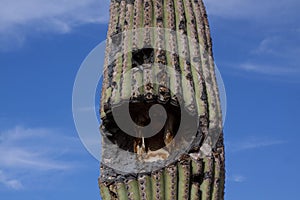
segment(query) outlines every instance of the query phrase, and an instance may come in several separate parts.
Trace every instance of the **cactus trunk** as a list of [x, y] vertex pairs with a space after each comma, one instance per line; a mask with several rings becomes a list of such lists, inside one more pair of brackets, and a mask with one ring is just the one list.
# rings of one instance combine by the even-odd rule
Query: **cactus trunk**
[[[102, 199], [107, 200], [119, 199], [124, 200], [154, 199], [161, 200], [220, 200], [224, 199], [225, 169], [225, 163], [220, 101], [213, 60], [212, 45], [208, 21], [206, 11], [202, 0], [111, 0], [110, 13], [110, 21], [108, 31], [104, 76], [103, 80], [100, 112], [102, 121], [101, 131], [103, 135], [102, 148], [104, 157], [110, 151], [108, 141], [112, 141], [126, 151], [138, 154], [145, 152], [155, 152], [163, 146], [171, 143], [178, 121], [177, 103], [182, 101], [186, 111], [190, 114], [197, 113], [199, 118], [199, 135], [194, 138], [194, 144], [189, 150], [173, 163], [151, 172], [123, 173], [109, 167], [104, 162], [114, 162], [107, 158], [101, 165], [101, 175], [99, 179], [99, 183]], [[144, 117], [142, 113], [154, 104], [161, 104], [166, 108], [168, 115], [167, 125], [157, 135], [150, 138], [142, 138], [130, 136], [119, 130], [112, 114], [112, 109], [127, 101], [129, 101], [133, 111], [131, 117], [137, 124], [145, 125], [148, 118]], [[216, 144], [208, 143], [212, 149], [210, 153], [203, 156], [200, 151], [205, 138], [209, 137], [209, 130], [220, 130]], [[157, 63], [158, 68], [150, 68], [140, 71], [138, 65]], [[122, 32], [140, 29], [138, 28], [150, 29], [142, 34], [136, 32], [119, 36]], [[178, 73], [166, 75], [168, 70], [163, 65], [171, 66]], [[180, 35], [166, 33], [163, 28], [174, 31]], [[164, 49], [165, 47], [184, 56], [180, 56]], [[176, 99], [180, 91], [183, 95], [183, 99]], [[157, 31], [151, 31], [151, 27], [158, 27]], [[153, 80], [159, 84], [152, 84]]]

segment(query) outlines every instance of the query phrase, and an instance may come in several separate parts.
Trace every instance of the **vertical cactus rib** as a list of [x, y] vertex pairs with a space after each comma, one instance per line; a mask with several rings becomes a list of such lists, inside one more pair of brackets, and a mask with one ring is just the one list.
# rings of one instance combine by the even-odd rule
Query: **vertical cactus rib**
[[172, 31], [176, 31], [176, 27], [174, 1], [172, 0], [164, 0], [164, 11], [165, 9], [164, 16], [164, 27], [172, 32], [166, 32], [165, 35], [165, 41], [166, 49], [170, 49], [170, 52], [166, 52], [167, 66], [172, 68], [177, 73], [173, 74], [168, 69], [168, 74], [170, 74], [170, 90], [174, 93], [172, 94], [171, 95], [171, 103], [175, 105], [177, 104], [179, 94], [182, 94], [181, 89], [181, 71], [179, 63], [178, 51], [177, 42], [177, 35]]
[[212, 193], [212, 200], [219, 200], [221, 197], [222, 193], [221, 189], [222, 179], [222, 162], [220, 156], [218, 154], [214, 156], [214, 161], [215, 159], [214, 166], [214, 179]]
[[115, 84], [113, 82], [114, 71], [118, 69], [115, 68], [118, 63], [118, 61], [117, 56], [119, 52], [121, 47], [120, 48], [118, 34], [121, 33], [119, 22], [120, 22], [120, 16], [119, 14], [121, 10], [121, 2], [119, 1], [115, 1], [115, 7], [114, 12], [115, 12], [119, 13], [115, 15], [112, 20], [113, 20], [113, 25], [114, 25], [111, 30], [112, 31], [109, 38], [108, 42], [111, 50], [109, 56], [108, 60], [109, 62], [107, 67], [108, 73], [108, 84], [110, 88], [107, 90], [109, 95], [106, 96], [110, 99], [105, 99], [108, 101], [107, 102], [111, 103], [112, 95], [111, 97], [112, 93]]
[[124, 56], [123, 54], [124, 50], [124, 46], [122, 45], [122, 41], [123, 39], [121, 34], [124, 30], [124, 24], [126, 12], [126, 2], [125, 0], [121, 0], [120, 5], [120, 14], [118, 18], [118, 24], [117, 28], [118, 30], [113, 37], [113, 43], [118, 47], [119, 47], [115, 57], [116, 61], [116, 64], [114, 72], [113, 70], [112, 83], [112, 94], [111, 98], [112, 104], [116, 105], [116, 104], [120, 103], [121, 99], [121, 93], [120, 95], [121, 89], [121, 80], [123, 60]]
[[212, 193], [213, 179], [213, 172], [214, 162], [212, 157], [207, 156], [207, 157], [204, 158], [204, 164], [203, 181], [201, 185], [200, 184], [200, 188], [202, 195], [202, 200], [211, 200]]
[[111, 42], [111, 38], [117, 26], [117, 21], [116, 16], [113, 14], [119, 11], [119, 3], [115, 1], [111, 1], [110, 10], [110, 22], [107, 35], [108, 41], [107, 39], [106, 50], [106, 54], [104, 62], [104, 66], [105, 66], [103, 74], [103, 87], [101, 100], [101, 104], [102, 104], [100, 113], [102, 118], [105, 117], [105, 113], [104, 109], [106, 106], [107, 108], [110, 103], [111, 93], [112, 90], [110, 82], [110, 71], [112, 70], [113, 66], [111, 62], [112, 47]]
[[208, 53], [205, 53], [206, 58], [207, 66], [204, 71], [204, 76], [208, 79], [205, 81], [207, 84], [207, 88], [208, 98], [210, 106], [209, 110], [210, 120], [210, 127], [213, 127], [212, 130], [221, 130], [222, 126], [221, 108], [220, 104], [218, 87], [216, 79], [214, 62], [213, 59], [212, 45], [210, 32], [208, 20], [205, 7], [203, 1], [198, 1], [198, 4], [201, 16], [201, 20], [203, 24], [203, 30], [201, 30], [203, 34], [203, 38], [205, 38], [206, 45], [206, 49], [204, 50]]
[[144, 86], [144, 93], [145, 99], [148, 103], [149, 102], [153, 101], [154, 97], [153, 95], [154, 93], [154, 88], [153, 79], [154, 75], [153, 70], [151, 67], [152, 66], [144, 66], [143, 75], [145, 85]]
[[165, 186], [164, 178], [164, 174], [163, 170], [160, 170], [152, 172], [151, 176], [152, 188], [152, 199], [155, 200], [164, 200], [165, 191], [164, 184]]
[[199, 125], [200, 127], [197, 141], [195, 141], [194, 146], [199, 146], [202, 141], [201, 139], [207, 137], [208, 133], [208, 126], [206, 125], [209, 117], [209, 112], [208, 108], [206, 84], [204, 74], [203, 54], [201, 51], [201, 47], [203, 50], [203, 40], [199, 39], [200, 35], [198, 33], [198, 29], [195, 11], [193, 3], [196, 1], [191, 0], [187, 0], [183, 2], [186, 15], [187, 30], [187, 34], [189, 38], [189, 47], [190, 55], [189, 59], [191, 63], [191, 68], [194, 85], [196, 105], [197, 105], [197, 112], [200, 119]]
[[144, 0], [144, 5], [143, 3], [144, 9], [144, 25], [145, 31], [143, 32], [144, 36], [143, 42], [144, 42], [143, 46], [151, 48], [152, 45], [151, 38], [154, 38], [152, 37], [152, 33], [149, 28], [153, 26], [153, 5], [151, 0]]
[[196, 21], [192, 3], [191, 0], [187, 0], [185, 1], [184, 2], [184, 8], [186, 15], [187, 30], [187, 34], [189, 38], [189, 47], [190, 55], [189, 59], [191, 62], [192, 66], [192, 70], [193, 82], [198, 84], [194, 84], [195, 90], [195, 95], [197, 103], [198, 114], [201, 116], [206, 114], [206, 107], [207, 107], [206, 103], [201, 97], [203, 93], [205, 85], [204, 86], [203, 77], [201, 76], [203, 72], [200, 66], [203, 64], [201, 62], [200, 49]]
[[189, 50], [188, 41], [186, 33], [187, 32], [186, 21], [183, 2], [182, 0], [178, 0], [175, 4], [174, 2], [175, 7], [176, 19], [176, 31], [178, 32], [177, 36], [178, 48], [179, 56], [180, 54], [179, 61], [182, 75], [181, 79], [183, 87], [182, 86], [183, 93], [184, 103], [187, 110], [191, 113], [195, 113], [195, 106], [194, 87], [193, 78], [192, 80], [191, 64], [189, 58]]
[[163, 0], [158, 0], [154, 1], [154, 12], [155, 16], [154, 25], [158, 28], [156, 32], [155, 33], [155, 55], [154, 62], [158, 64], [158, 65], [155, 72], [155, 76], [159, 84], [157, 87], [158, 102], [165, 103], [169, 100], [170, 96], [169, 91], [169, 78], [167, 75], [167, 70], [165, 67], [167, 63], [166, 56], [165, 45], [165, 41], [164, 20], [164, 4]]
[[203, 163], [201, 159], [196, 159], [198, 160], [192, 159], [191, 160], [191, 174], [192, 172], [191, 180], [191, 184], [192, 184], [190, 189], [191, 199], [194, 200], [200, 200], [201, 198], [201, 193], [200, 189], [201, 177], [202, 179], [201, 175], [203, 174]]
[[214, 185], [213, 196], [213, 200], [223, 199], [224, 195], [225, 175], [225, 164], [224, 159], [225, 161], [224, 152], [223, 139], [223, 134], [221, 134], [221, 138], [218, 142], [213, 154], [215, 161], [215, 170]]
[[[132, 74], [132, 93], [131, 100], [134, 101], [139, 101], [143, 92], [143, 88], [138, 87], [141, 86], [143, 81], [143, 75], [142, 71], [139, 67], [140, 63], [135, 59], [138, 59], [134, 56], [138, 53], [134, 51], [137, 49], [142, 49], [144, 44], [143, 40], [143, 36], [141, 32], [139, 31], [133, 31], [133, 44], [132, 69], [133, 67]], [[134, 20], [133, 24], [134, 30], [138, 30], [138, 29], [143, 27], [144, 23], [143, 18], [144, 20], [144, 11], [143, 0], [137, 0], [134, 5]]]
[[128, 200], [140, 200], [140, 196], [139, 185], [138, 181], [135, 178], [131, 177], [129, 179], [128, 177], [126, 181], [125, 179], [126, 188], [127, 186], [128, 196]]
[[194, 183], [191, 185], [190, 198], [192, 200], [201, 200], [201, 196], [199, 195], [201, 195], [199, 187], [200, 187], [200, 184], [198, 183]]
[[[143, 50], [145, 53], [150, 55], [146, 55], [147, 59], [144, 64], [150, 64], [151, 63], [153, 58], [151, 58], [153, 55], [152, 48], [153, 50], [153, 34], [154, 34], [151, 28], [152, 26], [153, 28], [154, 21], [153, 16], [154, 18], [153, 12], [154, 8], [153, 7], [153, 2], [150, 0], [144, 0], [144, 16], [145, 14], [144, 21], [144, 30], [140, 32], [142, 32], [144, 39]], [[149, 67], [152, 67], [150, 66], [146, 66], [144, 65], [144, 72], [143, 70], [144, 76], [144, 92], [145, 100], [148, 101], [153, 101], [155, 92], [154, 89], [153, 81], [154, 77], [153, 69]]]
[[[199, 1], [202, 1], [200, 0], [193, 0], [192, 3], [196, 22], [198, 35], [199, 43], [204, 49], [208, 50], [208, 45], [206, 35], [204, 21], [201, 8]], [[206, 52], [209, 53], [208, 51]]]
[[181, 160], [178, 164], [178, 200], [185, 200], [190, 198], [190, 177], [191, 173], [189, 156], [187, 156], [187, 157]]
[[165, 169], [164, 179], [165, 185], [164, 184], [165, 190], [165, 200], [170, 200], [168, 199], [177, 200], [178, 183], [177, 179], [178, 181], [177, 169], [177, 165], [173, 164], [174, 165], [167, 166]]
[[121, 99], [124, 100], [129, 99], [131, 95], [131, 77], [132, 75], [130, 69], [131, 71], [132, 63], [132, 53], [130, 49], [132, 48], [132, 39], [130, 35], [129, 36], [128, 31], [132, 30], [133, 26], [134, 8], [134, 4], [132, 3], [127, 3], [126, 6], [126, 13], [124, 25], [124, 30], [126, 31], [124, 34], [123, 44], [124, 52], [124, 57], [122, 69], [122, 84], [121, 89], [122, 87], [121, 94]]
[[140, 174], [138, 177], [139, 187], [140, 195], [140, 199], [143, 200], [153, 199], [152, 196], [152, 188], [151, 177], [149, 175], [145, 174]]
[[[135, 1], [134, 2], [134, 14], [133, 29], [136, 30], [143, 27], [144, 12], [143, 4], [143, 0], [137, 0]], [[137, 34], [140, 32], [135, 32], [134, 30], [133, 35], [133, 49], [142, 48], [143, 43], [141, 35]]]
[[204, 25], [204, 29], [206, 36], [207, 48], [208, 48], [207, 50], [209, 54], [209, 55], [213, 57], [212, 44], [212, 40], [211, 38], [209, 25], [208, 18], [206, 11], [205, 6], [203, 2], [204, 1], [198, 0], [197, 0], [199, 4], [200, 8], [200, 12], [202, 16], [202, 21]]
[[127, 191], [125, 183], [122, 181], [116, 183], [117, 197], [118, 200], [128, 200], [128, 191]]
[[99, 182], [100, 192], [103, 200], [111, 200], [112, 198], [110, 194], [110, 192], [109, 188], [104, 185], [104, 184]]

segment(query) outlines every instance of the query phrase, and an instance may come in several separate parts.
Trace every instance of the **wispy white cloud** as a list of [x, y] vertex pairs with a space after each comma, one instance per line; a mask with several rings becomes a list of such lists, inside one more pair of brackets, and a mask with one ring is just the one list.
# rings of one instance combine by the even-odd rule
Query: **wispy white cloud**
[[0, 184], [2, 184], [11, 189], [18, 190], [23, 189], [24, 187], [20, 180], [12, 179], [8, 178], [4, 173], [4, 172], [0, 170]]
[[280, 37], [276, 36], [272, 36], [270, 37], [264, 38], [260, 43], [257, 48], [253, 50], [253, 53], [258, 54], [267, 54], [265, 53], [272, 54], [277, 54], [276, 50], [278, 51], [278, 49], [276, 49], [275, 50], [275, 46], [279, 47], [279, 49], [281, 49], [280, 46], [282, 46], [281, 41], [282, 41]]
[[242, 183], [246, 181], [246, 177], [242, 175], [236, 175], [238, 174], [230, 176], [228, 178], [229, 182], [230, 181], [238, 183]]
[[246, 177], [245, 177], [241, 175], [234, 175], [232, 179], [235, 183], [236, 182], [241, 183], [246, 181]]
[[[299, 81], [300, 71], [300, 48], [298, 44], [300, 42], [298, 21], [300, 20], [300, 16], [298, 13], [300, 6], [300, 1], [296, 0], [279, 0], [275, 1], [269, 0], [228, 0], [224, 1], [218, 0], [204, 0], [207, 6], [209, 16], [215, 17], [219, 20], [223, 20], [221, 27], [226, 24], [225, 30], [231, 30], [227, 32], [225, 31], [225, 35], [229, 33], [238, 37], [228, 37], [232, 39], [225, 43], [231, 45], [232, 50], [238, 57], [230, 56], [225, 59], [235, 59], [231, 61], [225, 60], [223, 65], [230, 66], [231, 73], [244, 76], [245, 72], [249, 72], [254, 75], [246, 77], [254, 77], [256, 75], [261, 75], [269, 80], [277, 80], [294, 83]], [[215, 27], [219, 21], [214, 21]]]
[[0, 51], [9, 51], [22, 46], [25, 42], [28, 35], [32, 35], [34, 33], [44, 32], [57, 33], [68, 33], [75, 27], [86, 24], [95, 23], [107, 23], [109, 12], [109, 1], [107, 0], [52, 0], [51, 1], [45, 0], [28, 0], [24, 1], [20, 0], [2, 0], [0, 8]]
[[280, 36], [276, 35], [274, 36], [269, 36], [262, 39], [254, 49], [250, 50], [248, 56], [247, 61], [236, 64], [231, 64], [231, 66], [237, 69], [249, 72], [275, 77], [279, 77], [287, 79], [295, 77], [297, 79], [300, 75], [300, 57], [299, 59], [300, 49], [296, 42], [300, 40], [299, 36], [296, 36], [291, 39], [286, 36]]
[[39, 25], [37, 28], [44, 28], [48, 26], [61, 31], [64, 32], [68, 31], [71, 27], [78, 24], [87, 23], [99, 23], [107, 21], [108, 13], [108, 7], [109, 3], [108, 1], [92, 0], [87, 0], [83, 1], [77, 0], [54, 0], [50, 1], [44, 0], [29, 0], [25, 1], [15, 0], [2, 0], [0, 10], [0, 31], [5, 31], [9, 28], [13, 28], [15, 26], [28, 26], [32, 24]]
[[79, 151], [77, 149], [80, 144], [79, 140], [74, 137], [65, 136], [54, 130], [39, 128], [32, 129], [30, 128], [16, 127], [10, 130], [0, 132], [0, 183], [13, 189], [20, 189], [24, 187], [23, 183], [25, 180], [18, 174], [23, 174], [25, 173], [33, 179], [36, 178], [36, 174], [45, 175], [55, 172], [68, 171], [73, 169], [79, 164], [72, 160], [72, 156], [77, 155]]
[[283, 59], [287, 59], [300, 61], [299, 59], [300, 49], [299, 45], [297, 45], [300, 40], [300, 39], [299, 35], [294, 33], [294, 31], [290, 31], [285, 34], [287, 35], [274, 35], [268, 36], [261, 40], [261, 41], [258, 45], [252, 52], [252, 53], [257, 55], [260, 56], [264, 56], [269, 55], [278, 57]]
[[233, 142], [228, 141], [227, 144], [228, 150], [232, 152], [238, 152], [247, 150], [251, 150], [269, 147], [278, 145], [282, 145], [288, 143], [286, 140], [280, 140], [265, 138], [248, 138], [246, 139]]
[[238, 64], [239, 69], [245, 70], [245, 71], [258, 73], [266, 75], [276, 75], [280, 76], [289, 75], [294, 75], [300, 73], [300, 68], [287, 66], [271, 66], [267, 64], [263, 65], [265, 64], [249, 63], [244, 63], [239, 65]]
[[[249, 19], [257, 21], [258, 20], [262, 22], [263, 21], [272, 19], [272, 17], [276, 17], [276, 19], [283, 17], [288, 17], [292, 15], [296, 15], [300, 4], [298, 0], [278, 0], [275, 2], [272, 0], [228, 0], [224, 1], [220, 0], [204, 0], [207, 6], [208, 11], [210, 15], [228, 18], [239, 19]], [[276, 13], [276, 15], [273, 14]]]

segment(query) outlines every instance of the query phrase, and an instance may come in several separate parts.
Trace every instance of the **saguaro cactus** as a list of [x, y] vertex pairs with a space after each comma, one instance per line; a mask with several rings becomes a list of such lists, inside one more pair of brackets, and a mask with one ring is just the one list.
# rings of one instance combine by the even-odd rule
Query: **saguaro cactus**
[[[220, 200], [224, 199], [224, 183], [225, 179], [224, 152], [221, 112], [218, 88], [215, 73], [210, 32], [206, 11], [202, 0], [111, 0], [109, 25], [100, 113], [102, 121], [101, 132], [103, 136], [102, 147], [103, 159], [101, 165], [101, 175], [99, 179], [99, 183], [102, 199], [106, 200], [113, 199], [130, 199], [137, 200], [142, 199], [183, 200], [187, 199]], [[166, 110], [166, 122], [157, 134], [146, 137], [140, 131], [129, 124], [126, 130], [119, 126], [117, 119], [124, 115], [140, 127], [144, 127], [151, 123], [152, 131], [156, 127], [155, 122], [159, 126], [161, 122], [155, 121], [155, 117], [160, 116], [162, 112], [156, 112], [150, 120], [149, 109], [158, 103]], [[173, 161], [168, 164], [152, 168], [143, 168], [143, 163], [162, 163], [166, 160]], [[183, 118], [187, 118], [190, 124], [183, 127], [183, 135], [175, 140]], [[120, 151], [114, 149], [117, 147], [134, 155], [130, 157], [124, 157]], [[127, 105], [131, 115], [125, 115], [121, 109], [122, 105]], [[190, 129], [194, 124], [198, 124], [196, 132], [192, 136]], [[191, 144], [183, 151], [178, 150], [187, 143]], [[176, 150], [181, 155], [172, 156]], [[128, 162], [118, 161], [127, 158]], [[116, 168], [111, 166], [121, 165]]]

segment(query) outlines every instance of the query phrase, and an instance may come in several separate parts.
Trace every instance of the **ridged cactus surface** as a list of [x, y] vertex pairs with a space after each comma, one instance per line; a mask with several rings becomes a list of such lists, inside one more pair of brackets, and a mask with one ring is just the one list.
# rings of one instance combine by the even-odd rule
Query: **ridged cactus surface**
[[[103, 80], [100, 112], [102, 121], [101, 132], [103, 136], [102, 147], [103, 160], [101, 164], [101, 174], [99, 178], [99, 183], [102, 199], [107, 200], [113, 199], [126, 200], [177, 200], [220, 200], [224, 199], [225, 169], [224, 146], [223, 142], [221, 109], [214, 65], [210, 32], [206, 11], [202, 0], [112, 0], [110, 7], [110, 21], [108, 29], [104, 76]], [[131, 152], [147, 162], [159, 159], [164, 160], [177, 148], [161, 148], [171, 145], [178, 129], [182, 115], [186, 115], [188, 119], [197, 119], [198, 128], [190, 148], [181, 155], [173, 162], [152, 171], [148, 170], [130, 173], [112, 168], [109, 164], [117, 161], [110, 158], [113, 147], [109, 144], [114, 144], [126, 151]], [[120, 129], [114, 118], [113, 110], [128, 102], [131, 119], [140, 126], [145, 126], [150, 123], [149, 114], [149, 108], [158, 103], [163, 106], [167, 114], [166, 124], [156, 135], [147, 138], [130, 135]], [[201, 150], [206, 140], [212, 150], [205, 154]], [[210, 131], [218, 131], [216, 143], [212, 142], [213, 138], [210, 138]], [[184, 143], [185, 136], [178, 141]], [[180, 110], [180, 106], [184, 106], [184, 112]], [[144, 66], [144, 70], [140, 70], [140, 66]], [[141, 29], [144, 31], [134, 31]], [[171, 73], [172, 69], [176, 73]]]

